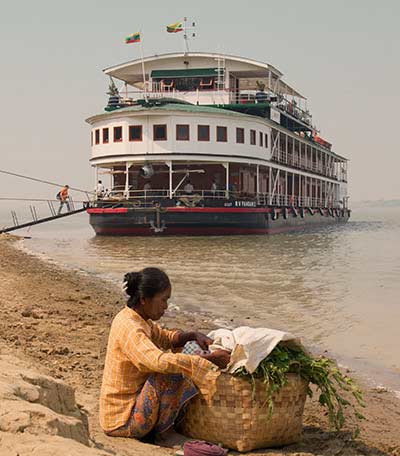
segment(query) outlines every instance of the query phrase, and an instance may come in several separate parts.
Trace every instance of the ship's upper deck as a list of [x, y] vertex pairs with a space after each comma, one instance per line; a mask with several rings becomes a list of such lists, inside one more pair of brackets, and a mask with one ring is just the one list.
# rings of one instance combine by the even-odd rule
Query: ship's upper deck
[[[229, 82], [239, 82], [241, 90], [258, 90], [257, 80], [263, 84], [266, 89], [278, 94], [306, 99], [300, 93], [282, 80], [283, 74], [277, 69], [269, 64], [246, 58], [218, 53], [189, 52], [187, 53], [171, 53], [151, 56], [131, 61], [105, 69], [104, 72], [108, 75], [123, 81], [132, 86], [143, 89], [143, 66], [147, 84], [156, 81], [161, 82], [162, 79], [169, 79], [164, 83], [179, 82], [183, 79], [196, 79], [196, 81], [186, 81], [187, 86], [191, 82], [193, 89], [231, 89], [240, 88]], [[219, 86], [222, 82], [223, 86]]]
[[[217, 105], [251, 114], [260, 115], [261, 103], [268, 109], [268, 117], [273, 118], [274, 114], [269, 108], [271, 107], [278, 113], [275, 117], [282, 115], [287, 127], [296, 131], [311, 131], [312, 119], [305, 103], [306, 99], [301, 93], [283, 81], [283, 74], [270, 64], [246, 58], [218, 53], [190, 52], [155, 55], [135, 60], [105, 69], [104, 72], [111, 77], [124, 82], [124, 87], [119, 92], [119, 107], [128, 106], [143, 98], [162, 98], [166, 97], [184, 101], [197, 105]], [[266, 112], [261, 110], [262, 116]]]

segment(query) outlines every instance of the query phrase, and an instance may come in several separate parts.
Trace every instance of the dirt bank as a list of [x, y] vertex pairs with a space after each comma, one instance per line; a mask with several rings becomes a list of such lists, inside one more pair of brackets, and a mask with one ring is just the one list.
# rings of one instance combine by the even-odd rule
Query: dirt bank
[[[104, 436], [98, 425], [98, 396], [108, 332], [113, 316], [125, 303], [119, 290], [112, 285], [88, 274], [65, 269], [18, 250], [14, 245], [15, 239], [7, 236], [0, 236], [0, 344], [1, 352], [15, 357], [23, 362], [34, 366], [37, 371], [63, 381], [75, 388], [77, 401], [87, 413], [90, 431], [89, 442], [92, 451], [100, 451], [123, 455], [172, 454], [172, 450], [147, 445], [128, 439], [115, 439]], [[365, 412], [367, 419], [362, 426], [361, 438], [353, 442], [346, 432], [337, 434], [329, 432], [326, 418], [316, 401], [308, 401], [304, 419], [305, 429], [303, 443], [279, 450], [263, 451], [258, 453], [273, 455], [383, 455], [400, 456], [400, 401], [390, 393], [363, 387], [368, 406]], [[201, 316], [171, 311], [163, 320], [166, 326], [187, 329], [194, 327], [205, 330], [212, 328], [213, 324]], [[0, 419], [0, 451], [5, 441], [10, 448], [10, 439], [20, 443], [29, 441], [29, 433], [7, 432], [2, 428]]]

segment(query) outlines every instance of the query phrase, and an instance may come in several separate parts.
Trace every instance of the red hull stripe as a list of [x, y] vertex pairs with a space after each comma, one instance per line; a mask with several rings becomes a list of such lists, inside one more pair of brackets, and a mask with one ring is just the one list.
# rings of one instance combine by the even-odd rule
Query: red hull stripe
[[[166, 209], [169, 212], [174, 212], [197, 213], [263, 213], [272, 211], [268, 208], [236, 208], [228, 207], [230, 208], [210, 207], [203, 207], [205, 208], [197, 207], [192, 208], [188, 207], [170, 207]], [[281, 210], [277, 210], [278, 213]]]
[[[269, 213], [273, 210], [270, 208], [232, 208], [210, 207], [196, 207], [192, 208], [188, 207], [166, 207], [167, 212], [182, 213]], [[91, 208], [87, 210], [87, 213], [92, 214], [120, 214], [128, 212], [128, 208]], [[282, 209], [276, 207], [275, 212], [277, 213], [281, 213]], [[140, 211], [141, 207], [136, 207], [135, 210]], [[327, 211], [323, 210], [324, 214]], [[315, 209], [313, 212], [316, 213]]]
[[105, 214], [109, 213], [111, 214], [115, 214], [119, 213], [119, 214], [128, 212], [128, 209], [126, 208], [91, 208], [87, 210], [88, 215], [89, 214]]
[[[190, 208], [188, 207], [168, 207], [166, 212], [185, 213], [264, 213], [269, 212], [272, 210], [268, 208], [230, 208], [208, 207], [203, 208], [199, 207]], [[90, 214], [108, 214], [126, 213], [128, 212], [128, 208], [91, 208], [86, 211]], [[140, 211], [140, 206], [134, 209]], [[276, 209], [276, 212], [280, 212], [280, 209]]]

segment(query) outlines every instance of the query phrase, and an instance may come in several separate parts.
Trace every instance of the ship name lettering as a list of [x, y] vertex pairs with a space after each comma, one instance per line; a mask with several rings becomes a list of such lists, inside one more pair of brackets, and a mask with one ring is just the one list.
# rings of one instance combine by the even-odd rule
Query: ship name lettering
[[238, 207], [256, 207], [256, 202], [254, 201], [235, 201], [235, 206]]

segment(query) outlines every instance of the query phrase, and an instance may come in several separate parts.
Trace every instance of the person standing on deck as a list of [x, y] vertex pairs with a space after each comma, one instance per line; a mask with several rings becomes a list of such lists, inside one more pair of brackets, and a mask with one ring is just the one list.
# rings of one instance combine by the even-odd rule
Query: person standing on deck
[[185, 186], [184, 185], [184, 190], [186, 194], [192, 194], [194, 189], [194, 187], [190, 180], [187, 180], [187, 182]]
[[67, 206], [67, 211], [70, 212], [69, 196], [68, 192], [69, 190], [69, 186], [67, 185], [65, 185], [60, 191], [57, 195], [57, 197], [60, 201], [60, 204], [57, 215], [60, 215], [64, 204]]
[[103, 185], [101, 180], [99, 180], [96, 187], [96, 194], [97, 198], [102, 198], [104, 195], [105, 190], [104, 189], [104, 185]]
[[218, 185], [216, 181], [216, 179], [213, 179], [211, 186], [211, 192], [213, 197], [215, 197], [216, 193], [218, 189]]

